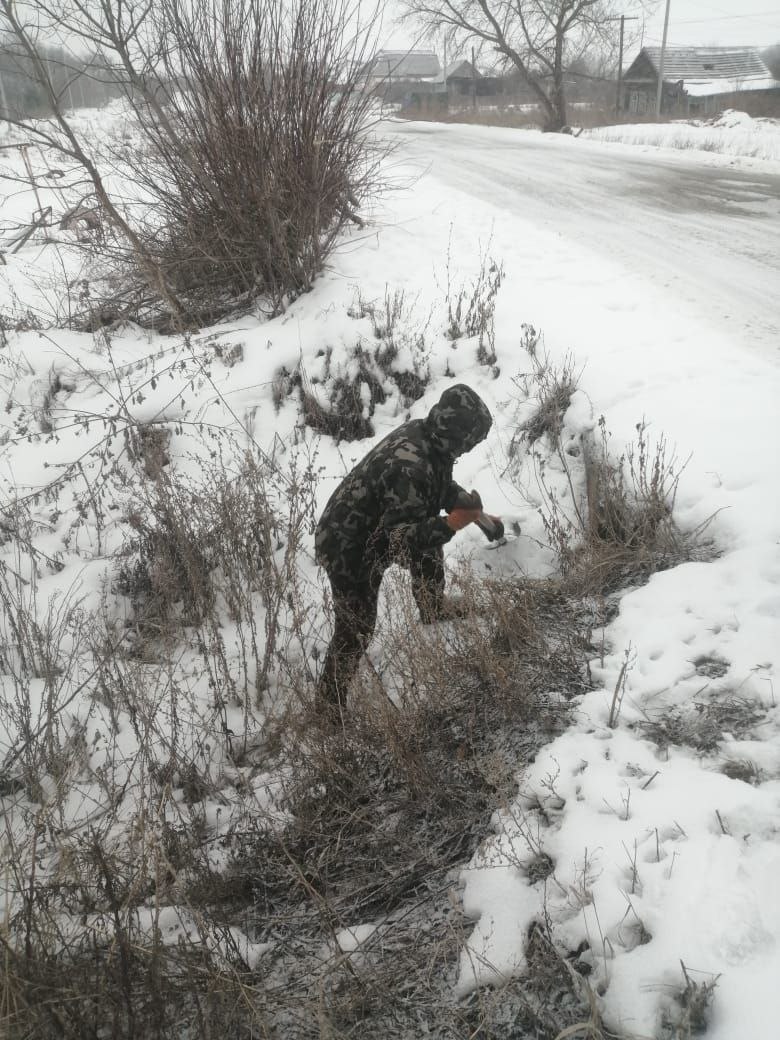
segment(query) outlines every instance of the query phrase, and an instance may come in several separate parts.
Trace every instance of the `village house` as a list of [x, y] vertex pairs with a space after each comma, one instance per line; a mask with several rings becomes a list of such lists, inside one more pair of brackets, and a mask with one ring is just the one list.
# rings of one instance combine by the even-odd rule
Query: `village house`
[[449, 99], [462, 99], [495, 95], [502, 90], [502, 81], [494, 76], [484, 76], [469, 60], [461, 59], [450, 62], [442, 69], [436, 53], [424, 51], [380, 51], [364, 66], [365, 88], [386, 103], [421, 104], [437, 104], [445, 108]]
[[422, 88], [428, 92], [432, 92], [437, 81], [441, 81], [442, 70], [438, 57], [434, 52], [422, 51], [385, 51], [377, 52], [363, 67], [364, 89], [385, 102], [403, 101], [415, 90]]
[[[664, 56], [661, 113], [672, 115], [708, 115], [733, 107], [739, 108], [761, 97], [780, 99], [780, 82], [774, 78], [759, 49], [752, 47], [667, 47]], [[623, 76], [621, 107], [624, 112], [637, 116], [655, 114], [661, 51], [659, 47], [644, 47]]]

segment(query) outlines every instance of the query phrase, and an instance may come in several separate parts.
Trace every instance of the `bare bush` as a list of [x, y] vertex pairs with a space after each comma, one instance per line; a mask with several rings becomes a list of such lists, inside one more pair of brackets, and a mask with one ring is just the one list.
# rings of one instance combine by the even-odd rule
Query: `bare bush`
[[511, 461], [517, 454], [522, 441], [530, 448], [546, 434], [553, 449], [558, 447], [564, 419], [578, 385], [579, 378], [572, 356], [566, 356], [560, 365], [553, 364], [546, 352], [540, 353], [541, 336], [531, 325], [522, 325], [521, 330], [521, 345], [533, 363], [531, 372], [515, 378], [513, 382], [526, 398], [532, 399], [535, 404], [532, 414], [519, 425], [510, 442], [508, 453]]
[[355, 91], [355, 77], [367, 41], [349, 25], [350, 7], [317, 0], [299, 0], [292, 9], [276, 0], [242, 0], [225, 8], [208, 0], [199, 0], [189, 15], [179, 4], [163, 2], [156, 15], [164, 35], [176, 45], [165, 52], [162, 75], [172, 84], [161, 121], [158, 106], [148, 98], [140, 117], [142, 131], [153, 146], [153, 163], [129, 161], [134, 176], [152, 201], [161, 231], [149, 227], [149, 244], [173, 285], [198, 310], [196, 301], [204, 294], [217, 310], [220, 290], [231, 298], [264, 293], [278, 310], [285, 298], [307, 291], [343, 229], [376, 186], [379, 151], [372, 152], [366, 137], [369, 100]]
[[446, 335], [449, 339], [456, 340], [462, 337], [478, 339], [477, 359], [480, 364], [493, 368], [495, 377], [499, 374], [495, 344], [495, 327], [494, 322], [496, 299], [504, 277], [504, 265], [489, 256], [490, 241], [480, 256], [480, 265], [477, 275], [470, 285], [462, 285], [457, 289], [451, 284], [450, 259], [448, 252], [446, 273], [447, 277], [446, 291], [447, 323]]
[[509, 445], [507, 473], [520, 479], [519, 455], [523, 445], [533, 460], [540, 503], [539, 510], [547, 538], [562, 573], [572, 590], [605, 594], [686, 560], [710, 558], [716, 550], [703, 538], [711, 517], [693, 531], [682, 531], [673, 515], [678, 486], [686, 464], [679, 461], [662, 436], [654, 446], [649, 440], [645, 421], [636, 424], [637, 438], [617, 458], [612, 451], [605, 418], [598, 420], [598, 433], [569, 431], [563, 443], [566, 415], [577, 389], [578, 379], [571, 356], [558, 367], [538, 351], [541, 338], [533, 327], [524, 325], [522, 343], [531, 361], [531, 369], [514, 380], [522, 395], [521, 407], [533, 406], [530, 416], [519, 423]]
[[[297, 0], [292, 7], [281, 0], [239, 0], [228, 5], [206, 0], [185, 5], [169, 0], [139, 10], [117, 9], [111, 0], [49, 4], [3, 4], [4, 13], [38, 80], [45, 84], [53, 119], [21, 123], [34, 140], [76, 159], [91, 177], [97, 207], [105, 213], [142, 279], [130, 298], [123, 286], [116, 307], [103, 300], [100, 309], [175, 325], [204, 324], [262, 297], [272, 314], [310, 287], [348, 223], [363, 224], [357, 212], [377, 188], [381, 150], [369, 137], [372, 100], [357, 89], [360, 67], [372, 41], [371, 17], [362, 22], [359, 7], [346, 0]], [[42, 20], [57, 27], [66, 38], [99, 47], [116, 83], [123, 88], [136, 116], [137, 140], [113, 150], [118, 173], [133, 185], [129, 198], [112, 198], [102, 174], [95, 141], [86, 141], [65, 110], [50, 69], [39, 53]], [[156, 320], [149, 300], [158, 300]]]
[[[246, 454], [235, 471], [223, 450], [230, 454], [235, 447], [228, 437], [215, 445], [213, 463], [199, 463], [199, 480], [162, 473], [152, 485], [146, 485], [127, 517], [135, 534], [127, 546], [116, 580], [117, 591], [129, 597], [133, 608], [132, 627], [136, 652], [149, 653], [150, 643], [178, 638], [182, 626], [194, 626], [198, 634], [198, 646], [209, 681], [222, 697], [245, 705], [266, 688], [269, 674], [283, 651], [278, 639], [299, 631], [304, 619], [300, 601], [298, 558], [303, 536], [313, 523], [315, 475], [313, 458], [300, 473], [295, 464], [285, 473], [269, 459]], [[225, 650], [223, 617], [230, 624], [239, 658]]]
[[[75, 594], [53, 597], [46, 602], [39, 602], [36, 565], [20, 556], [17, 568], [0, 561], [0, 715], [3, 755], [0, 765], [0, 789], [6, 792], [22, 790], [34, 801], [45, 800], [46, 785], [65, 786], [74, 760], [80, 757], [82, 736], [78, 726], [69, 726], [64, 716], [67, 708], [77, 699], [91, 676], [80, 660], [86, 642], [88, 623]], [[27, 563], [27, 578], [20, 572]]]
[[298, 368], [289, 385], [298, 387], [304, 423], [318, 432], [333, 437], [338, 441], [352, 441], [374, 436], [372, 419], [376, 406], [385, 402], [386, 394], [381, 376], [371, 355], [360, 343], [352, 349], [347, 371], [332, 375], [328, 372], [325, 377], [328, 405], [323, 404], [302, 368]]

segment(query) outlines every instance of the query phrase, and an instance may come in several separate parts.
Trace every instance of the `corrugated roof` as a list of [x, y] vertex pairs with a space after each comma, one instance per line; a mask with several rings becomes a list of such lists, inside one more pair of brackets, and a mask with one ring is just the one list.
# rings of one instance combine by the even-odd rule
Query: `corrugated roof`
[[417, 51], [379, 51], [365, 66], [366, 75], [381, 79], [421, 79], [439, 76], [441, 69], [437, 55], [433, 52]]
[[[773, 79], [757, 48], [745, 47], [666, 47], [663, 74], [664, 80], [695, 80], [710, 81], [722, 79], [737, 81], [756, 79]], [[657, 71], [660, 63], [660, 47], [645, 47], [644, 52]]]

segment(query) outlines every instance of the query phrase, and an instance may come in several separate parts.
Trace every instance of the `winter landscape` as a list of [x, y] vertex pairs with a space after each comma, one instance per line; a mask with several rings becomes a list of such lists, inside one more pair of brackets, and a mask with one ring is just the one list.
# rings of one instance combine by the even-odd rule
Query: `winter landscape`
[[[780, 961], [780, 507], [777, 411], [780, 389], [780, 120], [730, 110], [713, 118], [617, 124], [570, 134], [416, 120], [326, 97], [306, 151], [307, 185], [327, 182], [312, 153], [356, 181], [295, 254], [303, 214], [267, 231], [285, 265], [253, 258], [255, 282], [229, 294], [218, 279], [245, 241], [226, 236], [211, 210], [183, 275], [166, 234], [177, 188], [204, 179], [187, 162], [195, 132], [161, 162], [140, 122], [156, 109], [136, 84], [135, 109], [126, 99], [1, 129], [0, 383], [2, 387], [0, 555], [0, 772], [4, 1034], [13, 1037], [441, 1037], [760, 1040], [777, 1035]], [[339, 726], [326, 725], [314, 702], [315, 683], [330, 635], [330, 588], [314, 558], [313, 527], [334, 488], [371, 447], [408, 418], [420, 418], [457, 382], [476, 389], [494, 418], [488, 438], [456, 462], [455, 479], [504, 520], [506, 539], [491, 545], [473, 524], [446, 545], [447, 583], [472, 609], [465, 619], [422, 625], [401, 568], [385, 576], [377, 626]], [[242, 207], [232, 198], [222, 208], [241, 227]], [[345, 133], [336, 156], [322, 127]], [[245, 180], [248, 207], [260, 196]]]

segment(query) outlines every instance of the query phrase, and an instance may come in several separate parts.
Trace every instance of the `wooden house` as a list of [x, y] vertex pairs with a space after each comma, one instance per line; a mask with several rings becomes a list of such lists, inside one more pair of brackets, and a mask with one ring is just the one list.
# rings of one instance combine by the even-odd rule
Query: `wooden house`
[[441, 80], [441, 67], [437, 56], [433, 51], [380, 51], [367, 62], [361, 71], [365, 90], [387, 102], [401, 101], [413, 92], [421, 88], [431, 93], [436, 82]]
[[458, 59], [447, 64], [440, 77], [440, 89], [444, 90], [450, 99], [469, 97], [491, 97], [501, 92], [503, 84], [499, 77], [482, 73], [469, 61], [465, 59]]
[[[667, 47], [664, 56], [661, 113], [673, 115], [707, 115], [732, 107], [739, 107], [747, 100], [763, 94], [780, 96], [780, 83], [772, 75], [759, 49], [751, 47]], [[623, 76], [620, 106], [626, 114], [639, 116], [655, 114], [661, 51], [659, 47], [644, 47]]]

